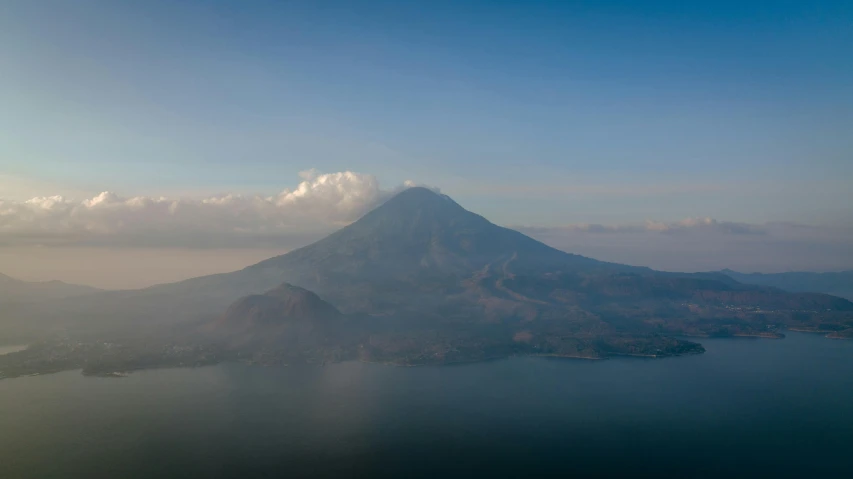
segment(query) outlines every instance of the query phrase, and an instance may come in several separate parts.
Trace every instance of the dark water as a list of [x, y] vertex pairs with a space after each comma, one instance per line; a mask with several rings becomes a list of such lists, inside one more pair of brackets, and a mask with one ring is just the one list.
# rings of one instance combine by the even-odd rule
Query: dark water
[[354, 363], [311, 368], [259, 368], [231, 364], [208, 368], [148, 371], [117, 379], [84, 378], [77, 372], [0, 381], [0, 478], [105, 477], [437, 477], [853, 477], [853, 341], [832, 341], [816, 335], [792, 334], [785, 340], [705, 340], [705, 355], [661, 360], [625, 359], [594, 361], [522, 358], [451, 367], [400, 368]]

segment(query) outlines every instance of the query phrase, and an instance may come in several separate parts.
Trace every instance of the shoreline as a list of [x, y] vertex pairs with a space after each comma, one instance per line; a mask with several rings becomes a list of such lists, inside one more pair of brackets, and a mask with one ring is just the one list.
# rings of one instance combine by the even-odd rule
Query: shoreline
[[7, 345], [0, 345], [0, 356], [11, 354], [27, 350], [31, 346], [28, 344], [24, 345], [20, 344], [9, 344]]
[[[386, 361], [357, 358], [346, 359], [339, 361], [328, 361], [321, 363], [305, 364], [311, 366], [322, 366], [350, 361], [396, 367], [440, 367], [462, 365], [483, 362], [526, 357], [540, 358], [575, 359], [590, 361], [600, 361], [612, 358], [623, 357], [658, 359], [705, 354], [705, 349], [678, 353], [650, 354], [609, 352], [598, 357], [569, 354], [547, 353], [511, 354], [441, 362], [425, 362], [411, 363], [390, 360]], [[6, 376], [0, 371], [0, 380], [45, 375], [77, 370], [84, 376], [93, 377], [110, 378], [125, 377], [137, 372], [161, 369], [193, 369], [231, 363], [252, 366], [258, 365], [239, 360], [227, 360], [204, 364], [180, 364], [149, 367], [133, 368], [100, 372], [90, 371], [77, 367], [53, 369], [49, 367], [45, 370], [12, 376]], [[763, 335], [700, 336], [696, 335], [680, 335], [684, 337], [703, 337], [709, 339], [733, 339], [747, 337], [752, 337], [770, 339], [784, 339], [784, 336], [780, 338]], [[845, 337], [832, 337], [820, 331], [790, 329], [789, 331], [797, 333], [821, 333], [828, 339], [849, 340], [853, 338]], [[264, 366], [288, 366], [293, 365], [288, 363], [268, 364]]]
[[853, 337], [838, 336], [838, 334], [846, 330], [819, 330], [797, 329], [788, 329], [791, 331], [802, 333], [819, 334], [823, 335], [824, 338], [838, 340], [853, 340]]
[[[750, 338], [775, 339], [785, 339], [785, 335], [781, 333], [737, 333], [729, 335], [692, 334], [681, 333], [673, 335], [678, 337], [693, 338], [716, 339]], [[788, 330], [792, 332], [797, 330]], [[804, 332], [812, 332], [810, 331], [801, 331]]]
[[625, 353], [608, 353], [608, 357], [603, 358], [601, 359], [606, 359], [611, 356], [634, 357], [646, 358], [655, 359], [661, 359], [686, 356], [703, 354], [706, 352], [703, 347], [703, 350], [699, 351], [691, 351], [682, 353], [664, 354], [659, 354], [655, 355], [651, 354]]
[[[308, 366], [323, 366], [351, 361], [395, 367], [440, 367], [453, 366], [524, 357], [562, 359], [596, 361], [600, 361], [620, 356], [654, 359], [702, 354], [706, 351], [690, 351], [682, 353], [664, 354], [608, 353], [598, 357], [551, 353], [511, 354], [441, 362], [408, 363], [404, 362], [371, 360], [362, 358], [353, 358], [336, 361], [327, 361], [320, 363], [304, 363]], [[78, 367], [51, 369], [12, 376], [6, 376], [0, 371], [0, 380], [4, 380], [59, 373], [67, 371], [79, 371], [83, 376], [105, 378], [122, 378], [137, 372], [164, 369], [193, 369], [231, 363], [249, 366], [290, 366], [290, 363], [278, 363], [266, 364], [252, 363], [240, 360], [226, 359], [218, 362], [203, 364], [180, 364], [133, 368], [107, 371], [101, 371]]]
[[594, 357], [573, 355], [557, 354], [532, 354], [528, 355], [520, 355], [517, 357], [538, 357], [549, 358], [572, 359], [579, 359], [584, 360], [595, 361], [606, 360], [608, 357]]
[[756, 333], [752, 334], [746, 333], [738, 333], [733, 335], [733, 337], [751, 337], [767, 339], [785, 339], [785, 335], [780, 333]]
[[649, 354], [621, 353], [608, 353], [602, 356], [596, 357], [562, 354], [549, 354], [545, 353], [523, 354], [516, 354], [478, 359], [464, 360], [436, 363], [418, 363], [414, 364], [400, 363], [389, 361], [374, 361], [360, 358], [356, 361], [367, 364], [376, 364], [385, 366], [402, 367], [437, 367], [467, 364], [505, 359], [530, 357], [537, 358], [572, 359], [591, 361], [603, 361], [615, 357], [632, 357], [654, 359], [660, 359], [703, 354], [707, 351], [703, 350], [699, 351], [691, 351], [682, 353], [664, 354], [659, 354], [655, 355]]

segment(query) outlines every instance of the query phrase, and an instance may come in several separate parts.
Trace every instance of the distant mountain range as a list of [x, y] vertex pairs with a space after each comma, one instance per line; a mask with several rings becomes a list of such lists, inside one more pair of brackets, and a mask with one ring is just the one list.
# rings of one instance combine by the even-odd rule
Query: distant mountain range
[[774, 287], [793, 292], [819, 292], [842, 297], [853, 300], [853, 271], [829, 272], [822, 273], [804, 272], [791, 272], [770, 274], [754, 273], [741, 273], [727, 269], [719, 272], [743, 283]]
[[0, 274], [0, 303], [13, 302], [19, 302], [40, 301], [65, 298], [83, 295], [100, 291], [99, 289], [88, 286], [66, 283], [59, 281], [31, 282], [24, 281]]
[[[838, 337], [853, 336], [853, 302], [830, 295], [810, 292], [786, 292], [776, 287], [740, 283], [732, 272], [681, 274], [605, 262], [560, 251], [466, 210], [450, 198], [422, 187], [403, 191], [352, 224], [308, 246], [231, 273], [207, 276], [135, 291], [105, 292], [45, 303], [34, 315], [60, 322], [63, 334], [88, 334], [101, 340], [106, 336], [133, 341], [159, 334], [171, 341], [184, 341], [175, 354], [162, 356], [167, 364], [207, 363], [221, 356], [259, 362], [325, 361], [357, 358], [399, 364], [445, 363], [524, 354], [601, 358], [616, 354], [663, 356], [702, 352], [702, 346], [673, 336], [752, 336], [778, 338], [788, 329], [822, 332]], [[121, 352], [131, 356], [110, 364], [136, 365], [131, 347], [97, 350], [100, 358]], [[144, 365], [159, 364], [148, 343], [138, 346]]]

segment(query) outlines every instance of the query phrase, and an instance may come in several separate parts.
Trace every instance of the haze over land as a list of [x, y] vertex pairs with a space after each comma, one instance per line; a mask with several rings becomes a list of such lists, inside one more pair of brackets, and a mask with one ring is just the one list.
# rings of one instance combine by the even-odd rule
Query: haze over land
[[[262, 2], [236, 10], [225, 2], [82, 2], [10, 0], [0, 7], [0, 104], [0, 261], [3, 340], [34, 340], [32, 349], [4, 356], [18, 374], [82, 367], [87, 373], [239, 359], [260, 362], [367, 360], [404, 364], [443, 363], [524, 353], [599, 358], [620, 354], [662, 356], [701, 352], [701, 346], [675, 335], [783, 337], [786, 330], [808, 330], [839, 338], [852, 335], [847, 299], [853, 256], [850, 84], [849, 7], [716, 2], [709, 6], [547, 2], [518, 4], [407, 2], [378, 5]], [[840, 274], [776, 276], [791, 271]]]
[[254, 0], [0, 0], [0, 478], [454, 478], [542, 477], [852, 479], [853, 427], [853, 0], [679, 0]]
[[837, 339], [853, 338], [853, 303], [838, 297], [812, 292], [793, 292], [741, 283], [722, 273], [665, 273], [646, 268], [606, 262], [557, 250], [511, 229], [500, 227], [465, 209], [449, 197], [425, 187], [410, 187], [401, 191], [353, 223], [312, 244], [234, 272], [212, 275], [136, 290], [86, 293], [13, 304], [11, 317], [2, 324], [4, 337], [33, 343], [30, 348], [0, 358], [0, 377], [12, 377], [81, 368], [84, 374], [118, 375], [145, 368], [209, 365], [225, 361], [245, 361], [255, 364], [321, 363], [357, 360], [405, 365], [447, 364], [524, 355], [601, 359], [619, 355], [661, 357], [703, 353], [702, 345], [675, 336], [784, 338], [785, 330], [818, 332]]
[[[275, 195], [220, 195], [201, 198], [175, 197], [125, 197], [106, 192], [81, 201], [63, 197], [38, 197], [26, 201], [2, 200], [4, 183], [0, 182], [0, 225], [5, 233], [0, 238], [0, 271], [19, 278], [42, 281], [59, 279], [110, 289], [136, 288], [213, 273], [233, 271], [267, 257], [303, 246], [349, 223], [414, 182], [383, 189], [374, 175], [347, 172], [324, 174], [306, 170], [299, 185]], [[692, 217], [671, 222], [649, 219], [619, 224], [586, 223], [545, 226], [520, 225], [514, 228], [559, 249], [611, 261], [670, 271], [706, 271], [728, 269], [746, 272], [833, 271], [853, 268], [853, 225], [814, 225], [786, 222], [753, 223], [724, 221], [706, 217]]]
[[761, 2], [530, 2], [495, 5], [491, 2], [388, 2], [370, 7], [370, 2], [261, 2], [235, 11], [227, 3], [146, 1], [133, 3], [6, 0], [0, 8], [0, 105], [0, 272], [29, 281], [59, 280], [110, 289], [140, 287], [240, 268], [311, 243], [360, 217], [409, 182], [439, 188], [466, 208], [562, 250], [603, 260], [670, 271], [810, 272], [853, 270], [851, 104], [853, 77], [849, 2], [796, 2], [769, 6]]

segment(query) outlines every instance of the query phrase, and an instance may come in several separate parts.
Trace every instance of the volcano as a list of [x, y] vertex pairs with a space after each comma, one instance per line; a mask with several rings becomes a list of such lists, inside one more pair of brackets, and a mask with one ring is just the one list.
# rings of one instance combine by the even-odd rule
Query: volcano
[[310, 245], [236, 271], [133, 291], [103, 293], [58, 303], [65, 326], [75, 316], [88, 330], [100, 333], [109, 326], [137, 336], [143, 326], [155, 333], [169, 327], [191, 332], [183, 341], [194, 342], [197, 323], [227, 351], [241, 358], [310, 358], [316, 362], [352, 358], [407, 364], [445, 363], [519, 354], [538, 354], [592, 358], [618, 354], [661, 356], [701, 352], [701, 345], [673, 338], [678, 335], [783, 337], [785, 329], [843, 333], [853, 328], [853, 302], [818, 293], [790, 293], [772, 287], [743, 284], [722, 273], [673, 273], [605, 262], [557, 250], [513, 230], [499, 226], [467, 210], [447, 196], [426, 188], [410, 188], [391, 198], [355, 222]]
[[426, 188], [416, 187], [402, 191], [353, 223], [312, 244], [234, 272], [207, 276], [135, 291], [102, 294], [87, 301], [87, 317], [119, 317], [138, 325], [141, 320], [175, 322], [201, 315], [219, 315], [237, 299], [274, 290], [284, 283], [316, 294], [343, 314], [381, 317], [401, 323], [425, 321], [434, 325], [497, 324], [512, 325], [524, 322], [532, 328], [547, 327], [575, 330], [664, 332], [698, 334], [768, 334], [769, 325], [809, 328], [818, 320], [841, 329], [853, 304], [845, 299], [814, 293], [788, 293], [776, 288], [742, 284], [721, 273], [671, 273], [601, 261], [558, 250], [513, 230], [499, 226], [459, 205], [449, 197]]

